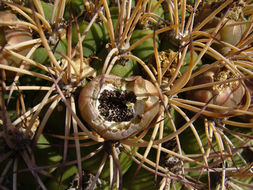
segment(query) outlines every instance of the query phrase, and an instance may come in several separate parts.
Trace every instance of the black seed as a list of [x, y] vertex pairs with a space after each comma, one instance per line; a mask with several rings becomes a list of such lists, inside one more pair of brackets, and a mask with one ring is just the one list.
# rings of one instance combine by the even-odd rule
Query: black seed
[[123, 91], [115, 90], [114, 91], [110, 90], [104, 90], [101, 94], [99, 98], [99, 102], [100, 104], [98, 108], [101, 115], [108, 121], [113, 121], [117, 122], [130, 121], [133, 117], [133, 109], [126, 106], [127, 103], [135, 103], [136, 101], [136, 97], [134, 93], [132, 92]]

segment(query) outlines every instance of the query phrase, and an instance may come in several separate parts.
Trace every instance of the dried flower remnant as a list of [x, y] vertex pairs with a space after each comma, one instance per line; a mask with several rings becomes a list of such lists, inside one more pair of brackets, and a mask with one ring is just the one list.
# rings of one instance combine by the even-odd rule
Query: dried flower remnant
[[[181, 77], [182, 73], [180, 73], [180, 71], [177, 73], [178, 62], [176, 61], [178, 57], [176, 52], [172, 51], [173, 50], [168, 50], [168, 52], [164, 51], [159, 52], [158, 55], [159, 59], [161, 63], [162, 74], [163, 73], [164, 73], [163, 80], [164, 83], [167, 83], [169, 79], [173, 77], [176, 73], [177, 75], [177, 77]], [[154, 73], [157, 77], [158, 73], [155, 68], [156, 67], [155, 63], [155, 56], [151, 56], [149, 59], [149, 63], [148, 65], [151, 69], [153, 73]]]
[[28, 116], [28, 117], [23, 120], [25, 121], [21, 121], [23, 122], [18, 126], [20, 128], [18, 128], [20, 132], [24, 134], [28, 132], [28, 138], [32, 139], [34, 136], [36, 132], [38, 127], [39, 127], [40, 123], [40, 121], [38, 117], [35, 120], [31, 128], [31, 129], [28, 130], [28, 126], [30, 125], [31, 117], [32, 116]]
[[37, 117], [29, 130], [28, 126], [30, 125], [31, 117], [30, 115], [22, 120], [16, 125], [10, 126], [7, 127], [5, 133], [5, 137], [9, 139], [5, 141], [7, 142], [6, 143], [9, 148], [10, 149], [18, 151], [23, 151], [25, 148], [26, 150], [26, 145], [30, 143], [33, 139], [36, 132], [40, 124], [40, 121], [38, 117]]
[[100, 75], [88, 83], [83, 89], [79, 97], [79, 108], [82, 118], [96, 131], [104, 138], [110, 140], [118, 140], [127, 138], [135, 134], [149, 126], [149, 125], [158, 113], [159, 109], [159, 99], [157, 90], [152, 83], [138, 76], [128, 78], [124, 78], [112, 75]]
[[[206, 87], [201, 89], [195, 90], [188, 93], [188, 97], [196, 101], [205, 102], [206, 104], [209, 100], [211, 105], [212, 104], [226, 107], [231, 108], [237, 108], [240, 104], [242, 101], [245, 94], [245, 88], [240, 80], [235, 80], [225, 83], [223, 82], [232, 79], [236, 79], [237, 77], [230, 71], [224, 67], [220, 66], [215, 66], [201, 74], [189, 81], [188, 85], [193, 86], [210, 83], [217, 82], [222, 82], [217, 84], [217, 83], [210, 87]], [[214, 110], [222, 113], [227, 114], [228, 111], [220, 110]], [[205, 65], [200, 68], [200, 69], [206, 67], [209, 65]]]
[[[90, 59], [84, 57], [82, 60], [79, 56], [76, 56], [70, 60], [64, 59], [60, 61], [59, 60], [59, 64], [62, 64], [62, 67], [65, 68], [69, 67], [70, 69], [70, 73], [71, 77], [70, 78], [71, 82], [77, 82], [77, 78], [79, 78], [79, 80], [81, 80], [87, 77], [95, 77], [96, 73], [96, 71], [89, 65], [90, 61]], [[65, 75], [69, 74], [68, 73], [67, 71]]]

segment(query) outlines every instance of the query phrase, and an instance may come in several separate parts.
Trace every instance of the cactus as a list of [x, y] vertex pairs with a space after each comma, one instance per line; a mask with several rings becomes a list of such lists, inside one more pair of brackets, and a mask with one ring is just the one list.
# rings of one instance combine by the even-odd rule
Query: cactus
[[120, 1], [102, 0], [51, 0], [7, 1], [1, 0], [0, 5], [0, 69], [1, 85], [0, 104], [1, 108], [0, 131], [0, 189], [164, 189], [252, 189], [253, 114], [252, 110], [253, 80], [252, 18], [253, 4], [251, 0], [192, 1], [124, 0]]

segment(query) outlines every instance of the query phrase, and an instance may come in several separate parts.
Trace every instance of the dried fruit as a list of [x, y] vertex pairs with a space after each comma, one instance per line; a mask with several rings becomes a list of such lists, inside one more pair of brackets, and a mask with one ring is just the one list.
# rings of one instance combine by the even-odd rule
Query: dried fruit
[[[188, 93], [188, 97], [196, 101], [205, 102], [206, 104], [209, 100], [211, 105], [212, 104], [213, 104], [230, 108], [235, 108], [239, 106], [243, 99], [245, 92], [245, 87], [243, 86], [241, 81], [237, 80], [232, 81], [225, 83], [223, 82], [232, 79], [236, 79], [236, 76], [229, 70], [224, 67], [220, 66], [215, 66], [201, 74], [189, 81], [188, 85], [192, 86], [210, 83], [217, 82], [222, 82], [217, 84], [212, 85], [214, 86], [207, 87], [192, 91]], [[214, 110], [226, 114], [229, 111], [219, 110]], [[207, 65], [203, 65], [200, 69], [204, 67], [209, 66]]]
[[[8, 46], [12, 46], [32, 39], [32, 35], [28, 27], [23, 25], [16, 25], [18, 24], [11, 26], [12, 25], [6, 26], [2, 26], [0, 25], [1, 32], [3, 32], [0, 37], [0, 49], [3, 46], [7, 47]], [[18, 67], [20, 66], [22, 60], [21, 60], [5, 51], [1, 51], [3, 52], [0, 52], [0, 64], [1, 64]], [[10, 11], [1, 11], [0, 14], [0, 22], [17, 22], [19, 21], [15, 14], [14, 14]], [[30, 50], [31, 46], [30, 45], [28, 46], [26, 45], [21, 47], [15, 48], [13, 50], [18, 53], [25, 56]], [[7, 76], [12, 77], [13, 73], [8, 72]]]
[[81, 92], [78, 103], [80, 112], [83, 119], [99, 134], [106, 139], [111, 140], [115, 140], [124, 139], [148, 127], [151, 122], [159, 112], [159, 102], [158, 91], [152, 83], [139, 76], [124, 78], [113, 75], [100, 75], [86, 85]]
[[[220, 34], [220, 38], [221, 40], [231, 44], [234, 45], [236, 45], [240, 41], [244, 31], [242, 25], [238, 25], [235, 20], [228, 20], [223, 28], [221, 29]], [[236, 25], [233, 25], [234, 24]]]

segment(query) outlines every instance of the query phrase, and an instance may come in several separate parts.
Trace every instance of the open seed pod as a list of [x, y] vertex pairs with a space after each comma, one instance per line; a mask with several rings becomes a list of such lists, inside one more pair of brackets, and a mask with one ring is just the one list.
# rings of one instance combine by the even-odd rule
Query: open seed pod
[[[245, 94], [245, 88], [241, 81], [237, 80], [228, 82], [226, 83], [221, 83], [223, 82], [230, 79], [236, 79], [236, 75], [235, 77], [229, 70], [224, 67], [220, 66], [215, 66], [201, 74], [190, 80], [188, 84], [189, 86], [193, 86], [210, 83], [217, 82], [222, 82], [219, 84], [214, 84], [213, 86], [207, 87], [192, 91], [188, 92], [188, 97], [193, 100], [207, 103], [210, 99], [210, 104], [212, 104], [229, 108], [237, 108], [242, 102], [243, 98]], [[225, 114], [229, 114], [229, 111], [226, 109], [215, 109], [214, 111]], [[207, 65], [203, 65], [200, 69], [204, 67], [209, 66]]]
[[83, 119], [99, 134], [106, 139], [111, 140], [117, 140], [124, 139], [148, 127], [151, 122], [159, 112], [159, 102], [158, 91], [152, 83], [139, 76], [124, 78], [113, 75], [100, 75], [88, 83], [82, 90], [80, 94], [78, 103], [80, 112]]

